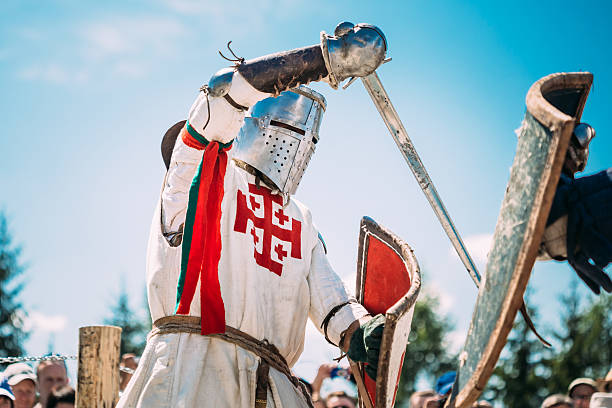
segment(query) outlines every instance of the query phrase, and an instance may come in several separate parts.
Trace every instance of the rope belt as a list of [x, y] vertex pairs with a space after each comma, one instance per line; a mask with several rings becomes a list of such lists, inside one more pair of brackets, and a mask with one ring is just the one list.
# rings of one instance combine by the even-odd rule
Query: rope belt
[[[236, 345], [255, 354], [261, 359], [257, 371], [257, 383], [255, 403], [255, 408], [265, 408], [267, 403], [267, 391], [269, 379], [268, 376], [269, 367], [272, 367], [286, 376], [293, 385], [301, 391], [307, 402], [309, 407], [314, 408], [312, 404], [310, 395], [305, 386], [297, 377], [293, 376], [285, 359], [274, 345], [265, 340], [261, 341], [237, 329], [226, 325], [225, 328], [225, 333], [218, 333], [206, 335], [208, 337], [217, 338]], [[173, 333], [182, 333], [201, 334], [201, 317], [193, 316], [172, 315], [164, 317], [157, 320], [153, 323], [153, 328], [149, 336], [150, 337], [157, 335]]]

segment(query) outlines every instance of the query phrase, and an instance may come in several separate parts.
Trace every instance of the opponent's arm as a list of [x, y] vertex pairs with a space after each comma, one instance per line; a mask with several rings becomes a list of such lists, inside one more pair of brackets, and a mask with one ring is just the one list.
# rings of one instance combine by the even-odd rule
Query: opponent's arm
[[567, 260], [577, 274], [595, 294], [599, 294], [601, 288], [608, 292], [612, 292], [612, 281], [605, 271], [606, 266], [612, 261], [612, 168], [590, 176], [574, 178], [574, 173], [583, 171], [586, 165], [589, 151], [589, 144], [595, 135], [594, 129], [586, 123], [579, 123], [574, 129], [547, 223], [540, 249], [540, 259]]
[[595, 294], [599, 294], [601, 288], [607, 292], [612, 292], [612, 281], [604, 269], [612, 260], [612, 167], [608, 170], [589, 176], [574, 179], [562, 174], [553, 202], [548, 221], [548, 227], [545, 233], [544, 248], [553, 259], [560, 260], [567, 260], [577, 274]]

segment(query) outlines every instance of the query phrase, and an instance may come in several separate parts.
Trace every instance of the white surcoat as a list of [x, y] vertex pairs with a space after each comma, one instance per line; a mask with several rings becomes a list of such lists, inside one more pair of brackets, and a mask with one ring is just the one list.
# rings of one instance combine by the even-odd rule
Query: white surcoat
[[[257, 190], [254, 177], [236, 165], [229, 150], [229, 158], [224, 179], [224, 193], [221, 205], [221, 254], [218, 271], [226, 323], [260, 340], [265, 339], [276, 346], [291, 368], [298, 359], [303, 349], [306, 323], [309, 316], [318, 328], [332, 308], [349, 300], [346, 290], [328, 262], [323, 244], [307, 207], [291, 197], [284, 207], [281, 196], [275, 196], [263, 185]], [[254, 407], [256, 372], [260, 357], [248, 351], [219, 339], [187, 332], [150, 336], [136, 372], [117, 407]], [[163, 233], [175, 231], [184, 223], [189, 188], [203, 153], [185, 145], [179, 136], [174, 149], [171, 162], [153, 219], [148, 246], [146, 278], [149, 304], [152, 320], [174, 315], [177, 301], [177, 283], [180, 271], [182, 245], [171, 247]], [[283, 374], [270, 367], [269, 407], [295, 407], [306, 406], [301, 394]], [[338, 345], [341, 333], [355, 320], [368, 314], [359, 304], [351, 303], [338, 311], [329, 322], [327, 333], [331, 341]], [[191, 316], [200, 316], [199, 285], [189, 311]]]

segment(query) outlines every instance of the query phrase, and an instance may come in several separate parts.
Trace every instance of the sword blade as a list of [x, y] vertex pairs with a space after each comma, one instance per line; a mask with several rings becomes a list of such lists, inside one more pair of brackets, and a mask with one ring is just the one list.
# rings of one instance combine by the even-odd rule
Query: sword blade
[[[476, 267], [437, 191], [423, 164], [398, 115], [376, 72], [361, 78], [364, 85], [387, 127], [403, 156], [409, 166], [443, 228], [477, 288], [480, 287], [481, 276]], [[537, 331], [530, 317], [523, 300], [520, 311], [527, 325], [541, 342], [547, 347], [552, 347]]]
[[448, 237], [475, 284], [479, 287], [481, 277], [475, 265], [437, 191], [413, 145], [397, 113], [376, 72], [362, 78], [364, 85], [393, 138], [414, 175], [416, 179]]

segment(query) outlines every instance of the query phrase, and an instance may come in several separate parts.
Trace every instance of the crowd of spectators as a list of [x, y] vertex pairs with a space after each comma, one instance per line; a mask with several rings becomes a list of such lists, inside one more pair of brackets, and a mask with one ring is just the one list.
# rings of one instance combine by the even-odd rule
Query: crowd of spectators
[[[612, 369], [606, 377], [601, 379], [596, 380], [589, 378], [577, 378], [570, 383], [567, 390], [567, 394], [554, 394], [547, 397], [542, 403], [540, 408], [612, 408]], [[456, 377], [456, 372], [448, 372], [438, 378], [435, 385], [435, 389], [417, 391], [411, 395], [409, 403], [409, 408], [437, 408], [442, 406], [449, 395]], [[492, 407], [491, 403], [483, 400], [473, 404], [471, 408], [481, 408]]]
[[15, 363], [8, 366], [0, 376], [0, 408], [70, 408], [75, 406], [75, 391], [69, 384], [67, 369], [64, 361], [52, 360], [43, 360], [37, 366], [35, 371], [31, 366], [25, 363]]
[[[438, 408], [443, 406], [451, 392], [456, 378], [456, 373], [452, 371], [443, 374], [436, 381], [434, 389], [430, 389], [418, 391], [412, 394], [409, 401], [409, 408]], [[472, 408], [492, 408], [492, 406], [489, 402], [482, 400], [483, 401], [478, 401], [472, 405]]]
[[[15, 363], [8, 366], [0, 375], [0, 408], [71, 408], [75, 406], [75, 390], [70, 386], [65, 361], [44, 360], [37, 365], [36, 370], [26, 363]], [[605, 377], [597, 380], [589, 378], [577, 378], [568, 385], [567, 394], [553, 394], [544, 399], [540, 408], [612, 408], [612, 369]], [[341, 367], [336, 364], [321, 364], [313, 383], [303, 382], [309, 387], [315, 408], [357, 408], [356, 392], [348, 393], [344, 390], [332, 390], [321, 396], [322, 385], [326, 379], [342, 378], [354, 385], [354, 380], [349, 367]], [[451, 391], [456, 378], [456, 372], [448, 372], [438, 378], [433, 389], [421, 390], [412, 394], [409, 400], [409, 408], [437, 408], [443, 406]], [[121, 360], [121, 366], [134, 370], [138, 364], [138, 358], [131, 354], [125, 354]], [[126, 387], [131, 375], [122, 370], [121, 377], [121, 392]], [[483, 400], [473, 404], [471, 408], [492, 408], [493, 404]]]
[[[542, 403], [540, 408], [612, 408], [612, 369], [606, 377], [596, 380], [589, 378], [577, 378], [568, 385], [567, 394], [554, 394], [547, 397]], [[357, 408], [356, 392], [352, 394], [342, 391], [333, 389], [322, 396], [321, 391], [324, 381], [338, 377], [342, 377], [354, 383], [354, 379], [351, 375], [350, 368], [343, 368], [335, 364], [324, 364], [319, 367], [316, 377], [311, 383], [305, 382], [310, 389], [315, 408]], [[447, 372], [439, 377], [436, 381], [433, 389], [421, 390], [413, 393], [409, 400], [409, 408], [439, 408], [443, 407], [452, 390], [456, 377], [456, 372]], [[472, 408], [493, 408], [492, 402], [481, 400], [473, 403]]]
[[542, 403], [540, 408], [612, 408], [612, 369], [604, 379], [595, 380], [591, 378], [578, 378], [572, 381], [568, 387], [567, 394], [554, 394], [547, 397]]

